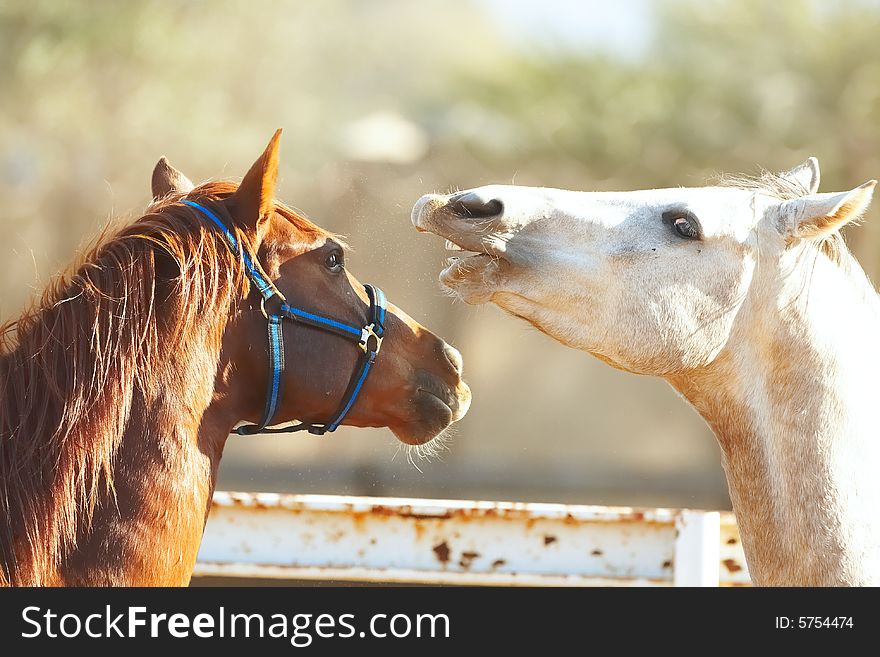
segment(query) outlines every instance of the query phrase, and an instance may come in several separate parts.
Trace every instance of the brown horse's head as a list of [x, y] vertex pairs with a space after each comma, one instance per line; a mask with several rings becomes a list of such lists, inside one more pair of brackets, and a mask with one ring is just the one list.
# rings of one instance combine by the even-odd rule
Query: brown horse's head
[[[197, 188], [162, 158], [153, 173], [153, 196], [162, 198], [171, 194], [198, 202], [209, 202], [219, 209], [274, 284], [286, 297], [289, 305], [355, 326], [365, 326], [370, 303], [363, 286], [345, 266], [346, 247], [340, 240], [274, 199], [279, 153], [280, 129], [238, 186], [228, 183], [208, 183]], [[472, 394], [461, 378], [462, 360], [460, 353], [389, 302], [383, 348], [343, 424], [364, 427], [389, 427], [402, 442], [417, 446], [432, 439], [467, 412]], [[356, 345], [328, 332], [285, 320], [284, 333], [285, 377], [278, 409], [272, 422], [276, 424], [298, 420], [310, 423], [326, 423], [337, 409], [356, 368], [360, 352]], [[223, 408], [223, 416], [231, 425], [240, 421], [258, 422], [263, 415], [268, 385], [267, 321], [260, 309], [260, 297], [255, 289], [243, 294], [238, 310], [225, 327], [213, 405]]]

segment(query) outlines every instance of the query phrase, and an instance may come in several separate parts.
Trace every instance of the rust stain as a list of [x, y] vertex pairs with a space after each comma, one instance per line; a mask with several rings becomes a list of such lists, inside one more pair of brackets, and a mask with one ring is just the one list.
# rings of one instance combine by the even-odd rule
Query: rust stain
[[434, 547], [433, 550], [435, 554], [437, 559], [443, 564], [448, 563], [450, 558], [450, 549], [446, 541], [444, 541]]
[[741, 566], [733, 559], [726, 559], [721, 562], [727, 569], [730, 573], [734, 573], [742, 570], [742, 566]]
[[481, 555], [477, 552], [473, 551], [466, 551], [462, 553], [459, 563], [461, 567], [466, 569], [470, 567], [474, 559], [478, 558]]
[[356, 528], [362, 530], [366, 520], [367, 513], [363, 512], [358, 512], [352, 511], [350, 513], [351, 519]]
[[[586, 522], [632, 522], [667, 523], [668, 519], [655, 517], [652, 511], [644, 509], [609, 510], [609, 518], [579, 518], [572, 512], [566, 512], [563, 517], [536, 518], [533, 511], [524, 505], [505, 506], [493, 505], [489, 506], [454, 508], [426, 508], [423, 512], [411, 504], [374, 504], [367, 506], [357, 503], [347, 502], [332, 510], [319, 510], [319, 513], [342, 514], [356, 517], [360, 522], [367, 517], [376, 520], [384, 518], [412, 518], [437, 521], [454, 519], [463, 522], [494, 518], [524, 522], [529, 530], [539, 520], [561, 521], [567, 525], [577, 525]], [[263, 499], [254, 494], [240, 493], [231, 493], [225, 500], [213, 506], [243, 507], [253, 510], [279, 510], [291, 513], [312, 513], [305, 503], [300, 502], [291, 496]]]
[[668, 569], [672, 568], [673, 562], [672, 560], [666, 560], [662, 563], [661, 567], [664, 569]]
[[423, 513], [414, 511], [411, 505], [402, 505], [398, 507], [391, 507], [384, 505], [373, 505], [370, 510], [370, 514], [379, 516], [392, 517], [413, 518], [421, 520], [446, 520], [452, 518], [454, 514], [452, 510], [447, 510], [441, 513]]
[[557, 537], [553, 535], [544, 535], [543, 540], [544, 545], [547, 546], [551, 545], [553, 543], [557, 542]]
[[645, 521], [645, 512], [641, 510], [634, 510], [628, 513], [621, 514], [618, 519], [621, 522], [630, 522], [639, 523]]
[[421, 520], [447, 520], [453, 517], [451, 513], [447, 512], [439, 514], [418, 513], [412, 512], [402, 517], [409, 517]]
[[492, 562], [491, 567], [493, 569], [497, 568], [506, 564], [506, 560], [504, 559], [497, 559]]
[[727, 539], [726, 543], [729, 545], [733, 545], [737, 543], [738, 542], [736, 538], [732, 537], [728, 539]]
[[249, 508], [257, 510], [273, 510], [279, 507], [275, 504], [268, 504], [256, 496], [244, 494], [234, 494], [229, 496], [230, 501], [232, 506], [237, 507]]
[[478, 509], [460, 508], [447, 509], [439, 513], [431, 513], [415, 511], [408, 504], [397, 508], [384, 507], [380, 505], [374, 505], [373, 510], [376, 514], [432, 520], [447, 520], [453, 518], [464, 521], [485, 518], [524, 519], [534, 522], [529, 513], [519, 509], [506, 509], [491, 507]]
[[590, 554], [593, 556], [601, 556], [603, 555], [603, 551], [597, 548], [592, 550]]

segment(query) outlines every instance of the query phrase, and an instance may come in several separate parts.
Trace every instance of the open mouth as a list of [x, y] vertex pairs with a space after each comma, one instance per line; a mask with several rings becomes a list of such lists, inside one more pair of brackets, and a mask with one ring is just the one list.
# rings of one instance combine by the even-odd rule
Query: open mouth
[[[412, 210], [412, 221], [418, 231], [433, 234], [445, 240], [446, 247], [449, 253], [441, 269], [439, 279], [445, 289], [457, 295], [469, 303], [485, 301], [470, 294], [463, 296], [466, 285], [482, 292], [490, 287], [490, 280], [507, 257], [507, 236], [498, 232], [499, 226], [495, 225], [495, 217], [502, 212], [501, 204], [485, 203], [486, 211], [482, 212], [477, 208], [464, 207], [464, 202], [468, 200], [468, 195], [453, 197], [431, 194], [421, 197]], [[458, 209], [456, 198], [462, 207]]]
[[443, 271], [448, 271], [455, 267], [471, 264], [478, 264], [481, 257], [488, 258], [492, 257], [487, 251], [475, 251], [462, 246], [450, 239], [446, 237], [445, 244], [447, 251], [455, 253], [455, 255], [450, 255], [446, 260], [446, 269]]

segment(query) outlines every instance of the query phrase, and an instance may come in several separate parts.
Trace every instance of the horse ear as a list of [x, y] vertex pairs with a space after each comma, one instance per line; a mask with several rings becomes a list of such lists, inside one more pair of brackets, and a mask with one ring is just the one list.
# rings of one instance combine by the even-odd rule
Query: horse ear
[[860, 218], [868, 208], [877, 180], [871, 180], [850, 191], [835, 193], [813, 194], [789, 201], [784, 204], [784, 231], [789, 239], [810, 238], [824, 238], [836, 232], [846, 224]]
[[810, 194], [817, 194], [820, 182], [820, 172], [818, 159], [815, 157], [809, 157], [805, 162], [787, 172], [782, 174], [783, 178], [790, 180], [800, 185]]
[[162, 156], [154, 168], [151, 181], [152, 191], [152, 195], [154, 199], [159, 199], [173, 193], [187, 193], [194, 188], [193, 183], [182, 173], [170, 165], [165, 156]]
[[282, 130], [278, 129], [274, 134], [264, 152], [252, 166], [243, 179], [238, 189], [230, 199], [233, 209], [232, 215], [243, 229], [255, 233], [262, 222], [270, 216], [274, 206], [274, 193], [277, 180], [279, 156], [279, 144]]

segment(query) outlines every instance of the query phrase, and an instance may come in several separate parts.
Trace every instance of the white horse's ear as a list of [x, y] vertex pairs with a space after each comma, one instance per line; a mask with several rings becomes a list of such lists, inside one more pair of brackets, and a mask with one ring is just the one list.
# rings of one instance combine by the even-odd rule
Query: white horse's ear
[[817, 194], [820, 182], [820, 172], [818, 159], [815, 157], [809, 157], [805, 162], [785, 173], [781, 174], [783, 178], [790, 180], [800, 185], [810, 194]]
[[154, 199], [162, 198], [172, 193], [187, 193], [194, 188], [193, 183], [182, 173], [173, 167], [163, 155], [155, 166], [152, 176], [152, 194]]
[[871, 180], [848, 192], [813, 194], [789, 201], [783, 205], [782, 226], [783, 231], [789, 240], [805, 238], [824, 238], [836, 232], [846, 224], [860, 218], [867, 209], [871, 201], [873, 190], [878, 181]]

